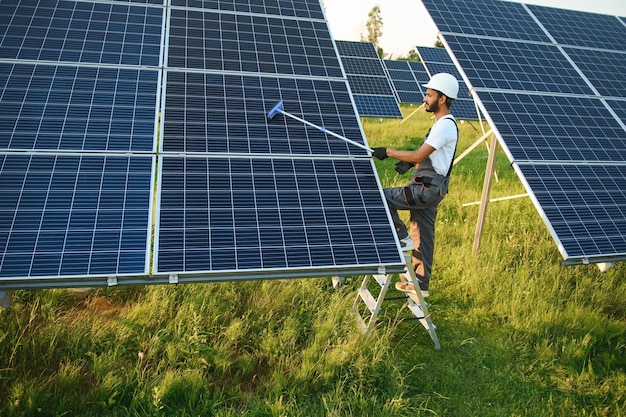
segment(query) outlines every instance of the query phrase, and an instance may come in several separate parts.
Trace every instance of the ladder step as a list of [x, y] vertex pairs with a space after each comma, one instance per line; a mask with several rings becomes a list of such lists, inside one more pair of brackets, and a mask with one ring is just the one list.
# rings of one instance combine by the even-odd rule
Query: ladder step
[[378, 283], [381, 287], [383, 287], [388, 279], [386, 275], [374, 274], [376, 275], [373, 275], [374, 278]]
[[411, 311], [415, 317], [416, 318], [420, 319], [425, 317], [425, 315], [424, 313], [417, 304], [412, 303], [408, 303], [407, 306]]
[[370, 312], [374, 312], [374, 311], [376, 307], [376, 301], [371, 294], [367, 288], [360, 288], [358, 291], [359, 296], [362, 298]]

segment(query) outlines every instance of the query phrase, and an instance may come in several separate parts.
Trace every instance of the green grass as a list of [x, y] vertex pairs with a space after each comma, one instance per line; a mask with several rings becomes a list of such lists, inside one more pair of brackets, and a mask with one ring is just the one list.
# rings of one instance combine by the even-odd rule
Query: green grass
[[[490, 204], [479, 253], [472, 252], [478, 207], [462, 205], [480, 199], [487, 157], [486, 147], [480, 146], [454, 168], [450, 194], [441, 205], [437, 220], [436, 250], [429, 305], [442, 348], [437, 352], [422, 325], [409, 318], [400, 301], [387, 301], [374, 333], [362, 337], [349, 314], [361, 277], [349, 277], [339, 290], [333, 289], [329, 278], [282, 281], [251, 281], [169, 286], [125, 287], [97, 290], [83, 299], [66, 290], [16, 291], [11, 307], [0, 312], [0, 416], [482, 416], [626, 416], [626, 288], [623, 262], [602, 275], [595, 266], [561, 266], [557, 248], [528, 197]], [[422, 111], [401, 124], [399, 120], [365, 119], [364, 128], [371, 146], [415, 147], [432, 122]], [[525, 192], [501, 151], [491, 197], [501, 197]], [[383, 186], [402, 184], [407, 180], [395, 174], [392, 160], [376, 161]], [[480, 136], [478, 123], [462, 124], [459, 154]]]

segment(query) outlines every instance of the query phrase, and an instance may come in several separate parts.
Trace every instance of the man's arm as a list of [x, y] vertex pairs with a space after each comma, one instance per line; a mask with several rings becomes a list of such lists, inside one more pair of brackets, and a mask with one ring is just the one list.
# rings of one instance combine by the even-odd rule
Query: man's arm
[[406, 151], [387, 148], [386, 153], [388, 157], [390, 157], [413, 164], [418, 164], [425, 160], [429, 155], [435, 151], [435, 148], [425, 143], [424, 143], [415, 151]]

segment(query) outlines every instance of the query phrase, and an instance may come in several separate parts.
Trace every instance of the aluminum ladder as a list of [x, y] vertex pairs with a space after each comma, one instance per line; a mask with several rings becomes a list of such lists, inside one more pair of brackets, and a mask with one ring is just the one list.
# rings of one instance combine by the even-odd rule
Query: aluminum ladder
[[[393, 274], [376, 274], [365, 276], [357, 293], [355, 301], [351, 310], [351, 314], [355, 317], [363, 335], [369, 333], [374, 326], [379, 315], [382, 310], [382, 304], [389, 288], [393, 284], [392, 280]], [[428, 310], [428, 306], [419, 290], [414, 292], [405, 292], [406, 302], [405, 306], [410, 310], [412, 314], [423, 326], [429, 334], [437, 350], [441, 349], [436, 332], [436, 328], [432, 321], [430, 314]], [[419, 289], [418, 279], [412, 266], [412, 258], [410, 254], [405, 254], [406, 271], [407, 281], [413, 284], [414, 288]], [[381, 287], [377, 297], [373, 296], [368, 287], [372, 279]]]

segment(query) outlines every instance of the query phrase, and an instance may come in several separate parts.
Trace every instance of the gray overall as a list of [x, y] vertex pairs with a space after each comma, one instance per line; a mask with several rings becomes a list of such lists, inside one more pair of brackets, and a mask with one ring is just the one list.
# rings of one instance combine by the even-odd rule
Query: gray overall
[[419, 164], [418, 168], [413, 170], [409, 184], [404, 187], [385, 188], [384, 192], [399, 240], [408, 236], [407, 227], [398, 215], [398, 210], [410, 210], [410, 233], [416, 249], [412, 251], [412, 262], [416, 275], [419, 280], [420, 289], [424, 291], [428, 290], [434, 254], [435, 222], [438, 206], [448, 192], [449, 172], [447, 177], [435, 172], [429, 157]]

